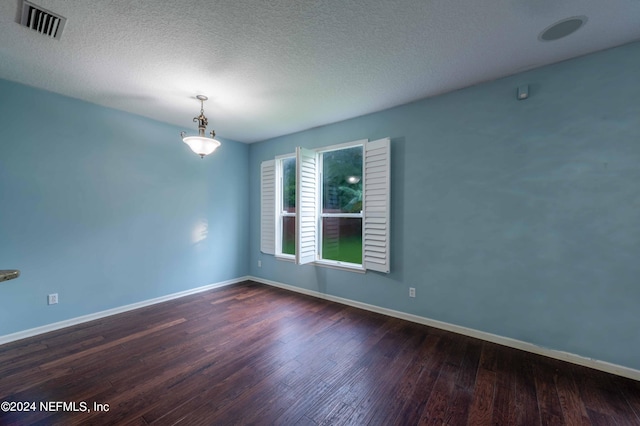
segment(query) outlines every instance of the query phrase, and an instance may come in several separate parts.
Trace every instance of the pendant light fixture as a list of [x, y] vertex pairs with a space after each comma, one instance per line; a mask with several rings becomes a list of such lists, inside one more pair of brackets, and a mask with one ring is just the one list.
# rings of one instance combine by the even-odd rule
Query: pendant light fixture
[[215, 138], [215, 130], [210, 132], [211, 138], [205, 136], [205, 132], [208, 121], [204, 114], [203, 105], [204, 101], [208, 100], [208, 97], [203, 95], [197, 95], [196, 97], [201, 103], [201, 109], [199, 117], [194, 117], [193, 121], [198, 123], [198, 130], [199, 132], [198, 136], [186, 136], [186, 132], [181, 132], [181, 137], [183, 138], [183, 142], [189, 146], [194, 153], [198, 154], [202, 159], [206, 155], [210, 154], [222, 144], [217, 140]]

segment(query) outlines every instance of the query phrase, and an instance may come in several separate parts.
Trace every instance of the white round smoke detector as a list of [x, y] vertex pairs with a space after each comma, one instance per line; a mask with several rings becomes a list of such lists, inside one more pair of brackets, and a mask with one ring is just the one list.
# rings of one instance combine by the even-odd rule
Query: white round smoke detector
[[573, 33], [579, 29], [587, 22], [587, 16], [576, 16], [561, 20], [553, 24], [542, 31], [538, 37], [539, 41], [554, 41], [565, 37]]

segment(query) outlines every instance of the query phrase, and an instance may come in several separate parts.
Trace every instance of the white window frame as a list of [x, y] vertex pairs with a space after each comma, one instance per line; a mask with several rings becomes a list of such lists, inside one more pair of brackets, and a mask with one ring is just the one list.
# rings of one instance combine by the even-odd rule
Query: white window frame
[[[295, 154], [280, 155], [273, 160], [264, 161], [261, 166], [261, 252], [274, 255], [280, 260], [294, 261], [298, 264], [311, 264], [359, 272], [374, 271], [390, 273], [390, 138], [383, 138], [375, 141], [361, 140], [311, 150], [298, 147]], [[358, 146], [363, 145], [363, 207], [360, 214], [322, 214], [322, 180], [321, 171], [322, 153]], [[362, 217], [363, 248], [362, 265], [321, 258], [322, 242], [322, 217], [337, 216], [342, 217]], [[282, 254], [282, 211], [283, 182], [280, 177], [282, 173], [282, 160], [296, 156], [296, 256]], [[301, 200], [309, 201], [307, 207]]]
[[276, 184], [275, 193], [275, 217], [276, 221], [275, 226], [275, 256], [281, 260], [295, 261], [295, 254], [292, 255], [282, 252], [283, 226], [284, 217], [296, 217], [296, 213], [285, 212], [283, 206], [284, 197], [283, 166], [284, 161], [296, 157], [295, 153], [276, 156], [275, 159], [275, 180]]
[[[362, 147], [362, 169], [363, 175], [361, 178], [364, 186], [364, 172], [365, 146], [367, 139], [361, 140], [323, 147], [316, 150], [318, 175], [317, 180], [319, 185], [318, 192], [318, 219], [317, 232], [318, 238], [316, 263], [326, 266], [332, 266], [347, 269], [360, 270], [364, 271], [364, 215], [362, 210], [358, 213], [323, 213], [323, 204], [324, 182], [322, 171], [323, 171], [324, 154], [330, 152], [353, 148], [360, 146]], [[330, 259], [323, 258], [323, 222], [325, 218], [360, 218], [362, 221], [362, 263], [358, 264]], [[364, 190], [363, 192], [363, 206], [364, 204]]]

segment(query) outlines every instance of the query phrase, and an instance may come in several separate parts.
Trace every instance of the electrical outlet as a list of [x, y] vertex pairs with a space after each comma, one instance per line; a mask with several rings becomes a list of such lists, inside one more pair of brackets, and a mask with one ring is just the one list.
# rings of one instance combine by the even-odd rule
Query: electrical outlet
[[58, 293], [48, 294], [48, 305], [58, 304]]
[[415, 288], [411, 287], [409, 289], [409, 297], [414, 298], [416, 297], [415, 290]]
[[262, 264], [261, 260], [258, 260], [258, 267], [261, 268]]

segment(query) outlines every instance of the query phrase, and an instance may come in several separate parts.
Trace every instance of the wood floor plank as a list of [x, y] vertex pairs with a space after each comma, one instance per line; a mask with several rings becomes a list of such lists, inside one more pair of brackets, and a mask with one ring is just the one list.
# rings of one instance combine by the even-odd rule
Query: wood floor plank
[[410, 396], [397, 414], [393, 424], [398, 425], [418, 424], [433, 388], [445, 360], [443, 354], [447, 354], [453, 345], [453, 340], [434, 335], [430, 335], [426, 340], [425, 344], [429, 344], [428, 351], [420, 364], [420, 369], [416, 383]]
[[536, 389], [536, 393], [538, 397], [538, 404], [540, 411], [541, 421], [543, 425], [559, 425], [564, 424], [563, 416], [557, 389], [555, 385], [559, 371], [554, 369], [554, 365], [550, 365], [546, 362], [541, 362], [534, 365], [534, 372]]
[[401, 411], [406, 402], [411, 399], [416, 390], [419, 378], [423, 368], [422, 359], [429, 357], [434, 348], [438, 338], [428, 334], [422, 329], [420, 340], [408, 365], [401, 378], [391, 392], [392, 396], [383, 407], [377, 407], [373, 418], [377, 418], [380, 424], [393, 424], [396, 419], [393, 414]]
[[496, 378], [496, 372], [482, 368], [478, 368], [477, 375], [468, 418], [468, 425], [489, 425], [493, 416], [493, 406]]
[[[363, 379], [339, 387], [335, 392], [335, 396], [329, 396], [320, 400], [320, 406], [324, 405], [325, 400], [335, 400], [353, 407], [348, 422], [367, 424], [376, 413], [375, 409], [379, 400], [386, 399], [386, 393], [388, 389], [372, 385], [377, 380], [383, 381], [391, 388], [407, 366], [403, 354], [420, 336], [414, 335], [410, 336], [400, 333], [402, 322], [395, 319], [389, 319], [384, 327], [387, 331], [371, 348], [368, 352], [355, 361], [353, 366], [365, 374], [359, 376]], [[323, 421], [318, 415], [318, 411], [313, 412], [313, 408], [305, 415], [319, 424]], [[332, 394], [336, 387], [335, 385], [327, 391]], [[337, 402], [335, 406], [341, 406]], [[325, 411], [321, 409], [320, 414]]]
[[580, 392], [578, 386], [575, 381], [571, 372], [556, 376], [556, 386], [565, 423], [572, 425], [581, 426], [579, 425], [587, 426], [591, 424], [588, 414], [583, 402], [580, 397]]
[[615, 420], [616, 424], [623, 426], [630, 426], [638, 424], [635, 416], [631, 416], [630, 413], [631, 406], [629, 405], [624, 393], [624, 383], [621, 383], [621, 380], [615, 380], [611, 375], [599, 373], [593, 377], [597, 377], [598, 387], [600, 390], [601, 400], [605, 401], [609, 408], [610, 416]]
[[493, 405], [492, 424], [497, 425], [501, 425], [508, 424], [513, 406], [512, 402], [515, 398], [515, 387], [514, 374], [515, 374], [513, 357], [515, 351], [503, 349], [505, 350], [498, 350], [499, 356], [496, 356], [494, 367], [496, 374], [496, 379]]
[[460, 366], [464, 358], [465, 348], [467, 343], [465, 339], [455, 339], [454, 344], [450, 349], [447, 358], [441, 368], [437, 379], [426, 403], [418, 424], [425, 425], [441, 425], [446, 423], [446, 415], [450, 404], [453, 399], [452, 395], [454, 391], [455, 383], [460, 374]]
[[532, 366], [537, 358], [521, 351], [513, 352], [512, 358], [513, 366], [515, 372], [514, 376], [515, 394], [515, 398], [513, 402], [513, 408], [509, 414], [509, 420], [508, 424], [527, 425], [541, 425], [540, 411], [538, 405], [538, 398], [536, 392], [534, 375]]
[[624, 395], [625, 399], [635, 415], [635, 421], [640, 425], [640, 382], [635, 381], [628, 379], [620, 383], [620, 388]]
[[371, 312], [247, 281], [63, 329], [0, 346], [0, 401], [61, 401], [71, 403], [108, 404], [110, 411], [64, 411], [0, 412], [0, 424], [82, 425], [87, 424], [152, 425], [270, 424], [293, 425], [415, 425], [419, 424], [476, 425], [559, 425], [640, 425], [640, 384], [634, 381]]
[[93, 347], [89, 349], [83, 350], [49, 362], [42, 364], [41, 369], [47, 369], [57, 367], [66, 364], [71, 364], [76, 362], [80, 359], [94, 354], [103, 352], [111, 348], [136, 339], [146, 335], [154, 333], [165, 328], [180, 324], [186, 321], [184, 318], [179, 318], [172, 321], [152, 327], [152, 328], [129, 335], [116, 340]]
[[447, 410], [444, 424], [451, 425], [462, 425], [467, 424], [472, 400], [473, 390], [475, 387], [475, 383], [482, 350], [482, 342], [475, 339], [470, 339], [467, 344], [458, 377], [455, 380], [454, 391], [451, 402]]

